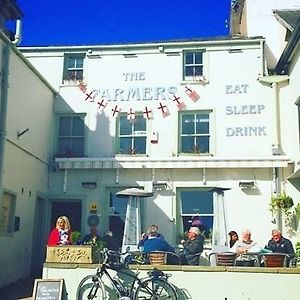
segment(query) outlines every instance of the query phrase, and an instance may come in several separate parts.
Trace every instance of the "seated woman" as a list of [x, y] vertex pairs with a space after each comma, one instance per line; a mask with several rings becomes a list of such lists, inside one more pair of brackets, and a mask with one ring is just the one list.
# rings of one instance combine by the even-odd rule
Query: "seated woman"
[[204, 241], [205, 237], [204, 236], [200, 231], [198, 227], [190, 227], [189, 231], [188, 232], [188, 239], [182, 241], [183, 247], [184, 247], [183, 252], [181, 255], [181, 262], [182, 264], [195, 265], [199, 265], [199, 258], [203, 250]]

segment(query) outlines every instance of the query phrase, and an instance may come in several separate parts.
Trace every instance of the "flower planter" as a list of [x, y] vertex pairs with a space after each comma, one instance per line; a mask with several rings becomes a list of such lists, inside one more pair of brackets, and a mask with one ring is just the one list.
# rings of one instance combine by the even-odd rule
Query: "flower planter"
[[47, 246], [46, 261], [48, 263], [83, 263], [81, 264], [88, 263], [98, 263], [97, 249], [95, 246], [89, 245], [61, 245], [59, 246]]

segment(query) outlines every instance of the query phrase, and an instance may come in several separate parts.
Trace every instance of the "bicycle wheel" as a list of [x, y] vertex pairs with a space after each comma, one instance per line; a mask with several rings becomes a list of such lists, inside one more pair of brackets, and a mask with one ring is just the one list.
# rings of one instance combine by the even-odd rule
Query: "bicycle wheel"
[[106, 299], [105, 288], [103, 283], [99, 277], [96, 277], [96, 281], [92, 281], [95, 276], [96, 275], [88, 275], [82, 279], [77, 289], [76, 296], [76, 300], [84, 300], [95, 299], [99, 300], [102, 299]]
[[135, 291], [133, 299], [138, 300], [157, 300], [168, 299], [177, 300], [178, 298], [177, 293], [174, 287], [168, 282], [164, 279], [158, 278], [149, 278], [145, 280], [144, 280], [141, 285], [139, 285]]

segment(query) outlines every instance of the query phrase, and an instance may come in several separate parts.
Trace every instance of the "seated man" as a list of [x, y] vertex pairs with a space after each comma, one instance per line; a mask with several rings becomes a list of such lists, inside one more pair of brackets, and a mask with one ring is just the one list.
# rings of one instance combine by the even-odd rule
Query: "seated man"
[[292, 258], [294, 257], [295, 253], [292, 242], [288, 239], [283, 237], [281, 231], [277, 229], [273, 229], [272, 232], [272, 237], [269, 241], [265, 248], [270, 250], [274, 253], [280, 253], [287, 254]]
[[90, 233], [85, 235], [82, 240], [82, 243], [85, 244], [95, 244], [97, 240], [101, 239], [100, 235], [98, 234], [97, 227], [95, 226], [91, 226], [90, 229]]
[[203, 251], [204, 240], [205, 238], [203, 234], [201, 234], [200, 229], [197, 227], [190, 227], [189, 231], [188, 232], [188, 239], [185, 241], [184, 239], [182, 242], [184, 248], [183, 253], [181, 256], [181, 260], [182, 264], [195, 265], [199, 265], [199, 258], [201, 254]]
[[149, 227], [147, 231], [147, 233], [143, 233], [140, 240], [138, 244], [138, 248], [141, 249], [144, 245], [145, 241], [147, 240], [149, 236], [149, 232], [152, 231], [156, 231], [156, 237], [161, 238], [159, 239], [164, 239], [164, 236], [158, 232], [158, 226], [154, 224], [150, 226]]
[[149, 228], [148, 233], [148, 237], [146, 241], [144, 243], [144, 252], [148, 253], [152, 251], [161, 251], [174, 252], [174, 248], [168, 244], [165, 240], [159, 237], [158, 234], [157, 229], [153, 226]]

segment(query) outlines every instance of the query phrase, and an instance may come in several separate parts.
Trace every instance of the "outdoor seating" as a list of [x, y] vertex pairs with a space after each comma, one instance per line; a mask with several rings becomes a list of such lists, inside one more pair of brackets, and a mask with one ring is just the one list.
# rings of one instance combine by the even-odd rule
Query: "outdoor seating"
[[216, 266], [235, 266], [236, 258], [237, 257], [236, 253], [232, 252], [212, 252], [209, 256], [209, 260], [212, 264], [212, 260], [214, 257]]
[[171, 252], [163, 251], [153, 251], [148, 253], [148, 258], [149, 264], [154, 265], [164, 265], [168, 264], [173, 265], [180, 265], [180, 256], [175, 253]]
[[288, 267], [289, 262], [290, 260], [290, 256], [286, 254], [280, 253], [265, 253], [267, 254], [262, 254], [262, 260], [265, 267]]

